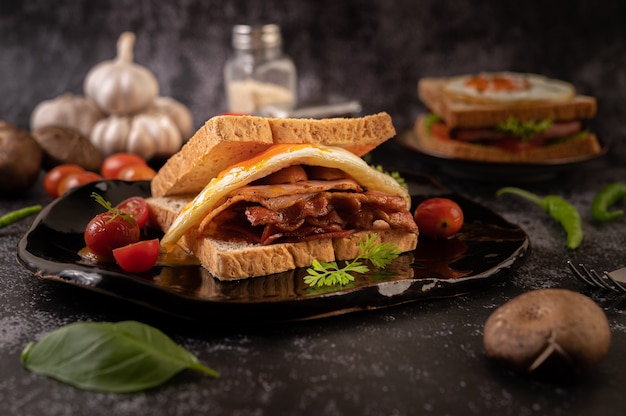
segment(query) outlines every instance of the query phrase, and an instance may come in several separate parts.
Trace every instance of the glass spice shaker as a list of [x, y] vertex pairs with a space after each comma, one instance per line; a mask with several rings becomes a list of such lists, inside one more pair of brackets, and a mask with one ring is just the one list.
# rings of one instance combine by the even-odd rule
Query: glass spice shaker
[[270, 105], [282, 107], [288, 110], [294, 108], [297, 102], [297, 75], [295, 66], [292, 60], [283, 53], [280, 26], [273, 24], [267, 24], [261, 26], [237, 25], [233, 26], [232, 37], [233, 55], [228, 59], [224, 67], [224, 79], [229, 112], [251, 114], [259, 113], [262, 108]]

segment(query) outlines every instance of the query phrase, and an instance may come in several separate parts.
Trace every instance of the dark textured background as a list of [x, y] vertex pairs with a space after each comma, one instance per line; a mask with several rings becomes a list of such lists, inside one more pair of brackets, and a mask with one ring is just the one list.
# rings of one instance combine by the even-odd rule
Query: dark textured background
[[[30, 113], [37, 103], [69, 91], [81, 95], [84, 76], [94, 64], [114, 56], [117, 36], [128, 29], [137, 33], [136, 60], [156, 73], [163, 95], [170, 95], [190, 106], [197, 126], [225, 109], [221, 70], [229, 51], [231, 25], [238, 23], [275, 22], [283, 27], [286, 51], [293, 57], [300, 74], [300, 94], [305, 97], [323, 93], [340, 93], [363, 102], [364, 112], [389, 111], [399, 131], [408, 127], [423, 108], [416, 97], [416, 84], [419, 77], [501, 69], [536, 72], [570, 81], [582, 92], [598, 97], [599, 109], [596, 126], [603, 139], [612, 142], [610, 157], [548, 180], [526, 184], [526, 188], [539, 194], [557, 194], [572, 202], [582, 214], [585, 240], [576, 252], [565, 249], [563, 229], [537, 207], [514, 198], [495, 198], [499, 184], [457, 177], [425, 165], [390, 141], [376, 155], [386, 163], [428, 172], [444, 183], [524, 228], [531, 240], [532, 252], [523, 267], [504, 282], [464, 296], [287, 325], [221, 328], [184, 325], [125, 302], [66, 285], [35, 278], [15, 262], [15, 247], [28, 226], [28, 220], [0, 231], [0, 415], [216, 414], [223, 415], [449, 415], [623, 415], [626, 411], [626, 310], [624, 297], [591, 290], [572, 280], [564, 264], [567, 259], [592, 263], [602, 270], [624, 265], [625, 220], [599, 225], [590, 221], [589, 204], [595, 192], [607, 181], [626, 180], [624, 133], [626, 82], [626, 1], [388, 1], [384, 0], [318, 1], [94, 1], [1, 0], [0, 5], [0, 118], [27, 128]], [[131, 395], [115, 395], [84, 392], [26, 371], [18, 360], [24, 345], [63, 325], [78, 321], [115, 321], [134, 318], [157, 326], [221, 374], [219, 381], [186, 371], [158, 389]], [[547, 383], [508, 372], [486, 360], [482, 346], [482, 326], [489, 315], [505, 301], [526, 291], [547, 287], [563, 287], [589, 294], [607, 313], [614, 341], [607, 359], [583, 377], [564, 383]], [[19, 198], [0, 201], [0, 215], [27, 204], [51, 202], [38, 186]]]
[[[383, 110], [392, 114], [398, 128], [407, 127], [422, 108], [416, 94], [416, 83], [421, 76], [448, 75], [486, 70], [508, 70], [536, 72], [570, 81], [583, 93], [596, 95], [605, 121], [612, 123], [621, 117], [622, 91], [626, 85], [624, 69], [626, 65], [626, 3], [619, 1], [519, 1], [461, 0], [445, 2], [436, 0], [260, 1], [163, 1], [133, 0], [91, 1], [62, 0], [52, 1], [37, 0], [9, 1], [0, 2], [0, 118], [27, 127], [30, 113], [37, 103], [69, 91], [81, 95], [83, 78], [92, 66], [114, 56], [117, 37], [124, 31], [134, 31], [137, 36], [135, 59], [156, 73], [163, 95], [171, 95], [190, 106], [197, 126], [225, 108], [221, 69], [230, 51], [230, 28], [237, 23], [276, 22], [283, 28], [284, 50], [294, 59], [300, 75], [299, 91], [303, 98], [325, 93], [338, 93], [360, 100], [366, 114]], [[623, 128], [618, 124], [611, 134], [622, 134]]]

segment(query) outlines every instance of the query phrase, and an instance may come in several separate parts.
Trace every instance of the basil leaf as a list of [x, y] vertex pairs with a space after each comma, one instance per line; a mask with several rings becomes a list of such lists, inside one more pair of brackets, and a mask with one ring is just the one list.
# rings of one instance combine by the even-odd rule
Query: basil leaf
[[125, 393], [147, 389], [161, 384], [183, 369], [193, 369], [214, 377], [218, 376], [217, 372], [200, 364], [195, 356], [175, 343], [172, 339], [157, 329], [135, 321], [125, 321], [117, 323], [76, 323], [67, 325], [47, 334], [37, 343], [29, 343], [21, 354], [21, 361], [26, 368], [34, 373], [48, 376], [82, 389], [107, 392]]

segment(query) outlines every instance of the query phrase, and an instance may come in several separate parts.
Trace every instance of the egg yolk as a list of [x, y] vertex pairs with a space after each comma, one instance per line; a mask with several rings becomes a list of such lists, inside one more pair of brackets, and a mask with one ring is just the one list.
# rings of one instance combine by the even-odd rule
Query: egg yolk
[[526, 78], [508, 76], [480, 74], [467, 79], [466, 86], [474, 88], [479, 92], [492, 91], [496, 92], [503, 91], [510, 92], [528, 90], [530, 87], [530, 83]]

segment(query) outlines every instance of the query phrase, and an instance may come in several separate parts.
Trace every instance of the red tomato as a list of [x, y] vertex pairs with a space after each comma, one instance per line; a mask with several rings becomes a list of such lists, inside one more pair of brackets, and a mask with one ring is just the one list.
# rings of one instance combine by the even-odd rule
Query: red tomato
[[85, 171], [81, 166], [73, 164], [62, 164], [55, 167], [48, 171], [44, 178], [44, 188], [47, 194], [54, 198], [59, 196], [58, 190], [60, 182], [67, 176], [74, 173], [81, 173]]
[[139, 228], [143, 228], [146, 224], [148, 220], [149, 212], [147, 204], [144, 198], [140, 197], [131, 197], [119, 203], [116, 207], [118, 209], [122, 212], [131, 216], [136, 222]]
[[107, 157], [103, 162], [101, 169], [102, 176], [106, 179], [116, 179], [120, 171], [127, 166], [136, 165], [145, 165], [146, 161], [141, 157], [135, 154], [129, 153], [117, 153]]
[[111, 255], [113, 249], [138, 242], [140, 238], [140, 229], [135, 220], [131, 217], [124, 217], [111, 212], [107, 212], [97, 215], [89, 222], [84, 232], [84, 238], [87, 248], [94, 253], [100, 255]]
[[415, 221], [418, 226], [420, 235], [427, 237], [436, 239], [441, 238], [449, 238], [458, 232], [462, 227], [464, 220], [464, 215], [462, 210], [457, 203], [447, 198], [430, 198], [419, 204], [415, 211], [414, 215]]
[[152, 168], [145, 164], [140, 164], [136, 165], [132, 165], [125, 167], [118, 172], [117, 179], [130, 181], [143, 180], [150, 180], [156, 176], [156, 171], [152, 169]]
[[68, 190], [81, 185], [92, 182], [102, 180], [102, 177], [96, 173], [87, 171], [84, 171], [79, 173], [73, 173], [69, 174], [63, 178], [59, 184], [57, 192], [59, 196], [64, 194]]
[[436, 138], [443, 140], [451, 140], [448, 127], [442, 122], [436, 122], [438, 123], [434, 123], [431, 127], [431, 135]]
[[152, 268], [156, 263], [158, 259], [160, 247], [158, 239], [152, 239], [138, 242], [118, 248], [113, 250], [113, 256], [120, 267], [127, 272], [136, 273], [144, 272]]

